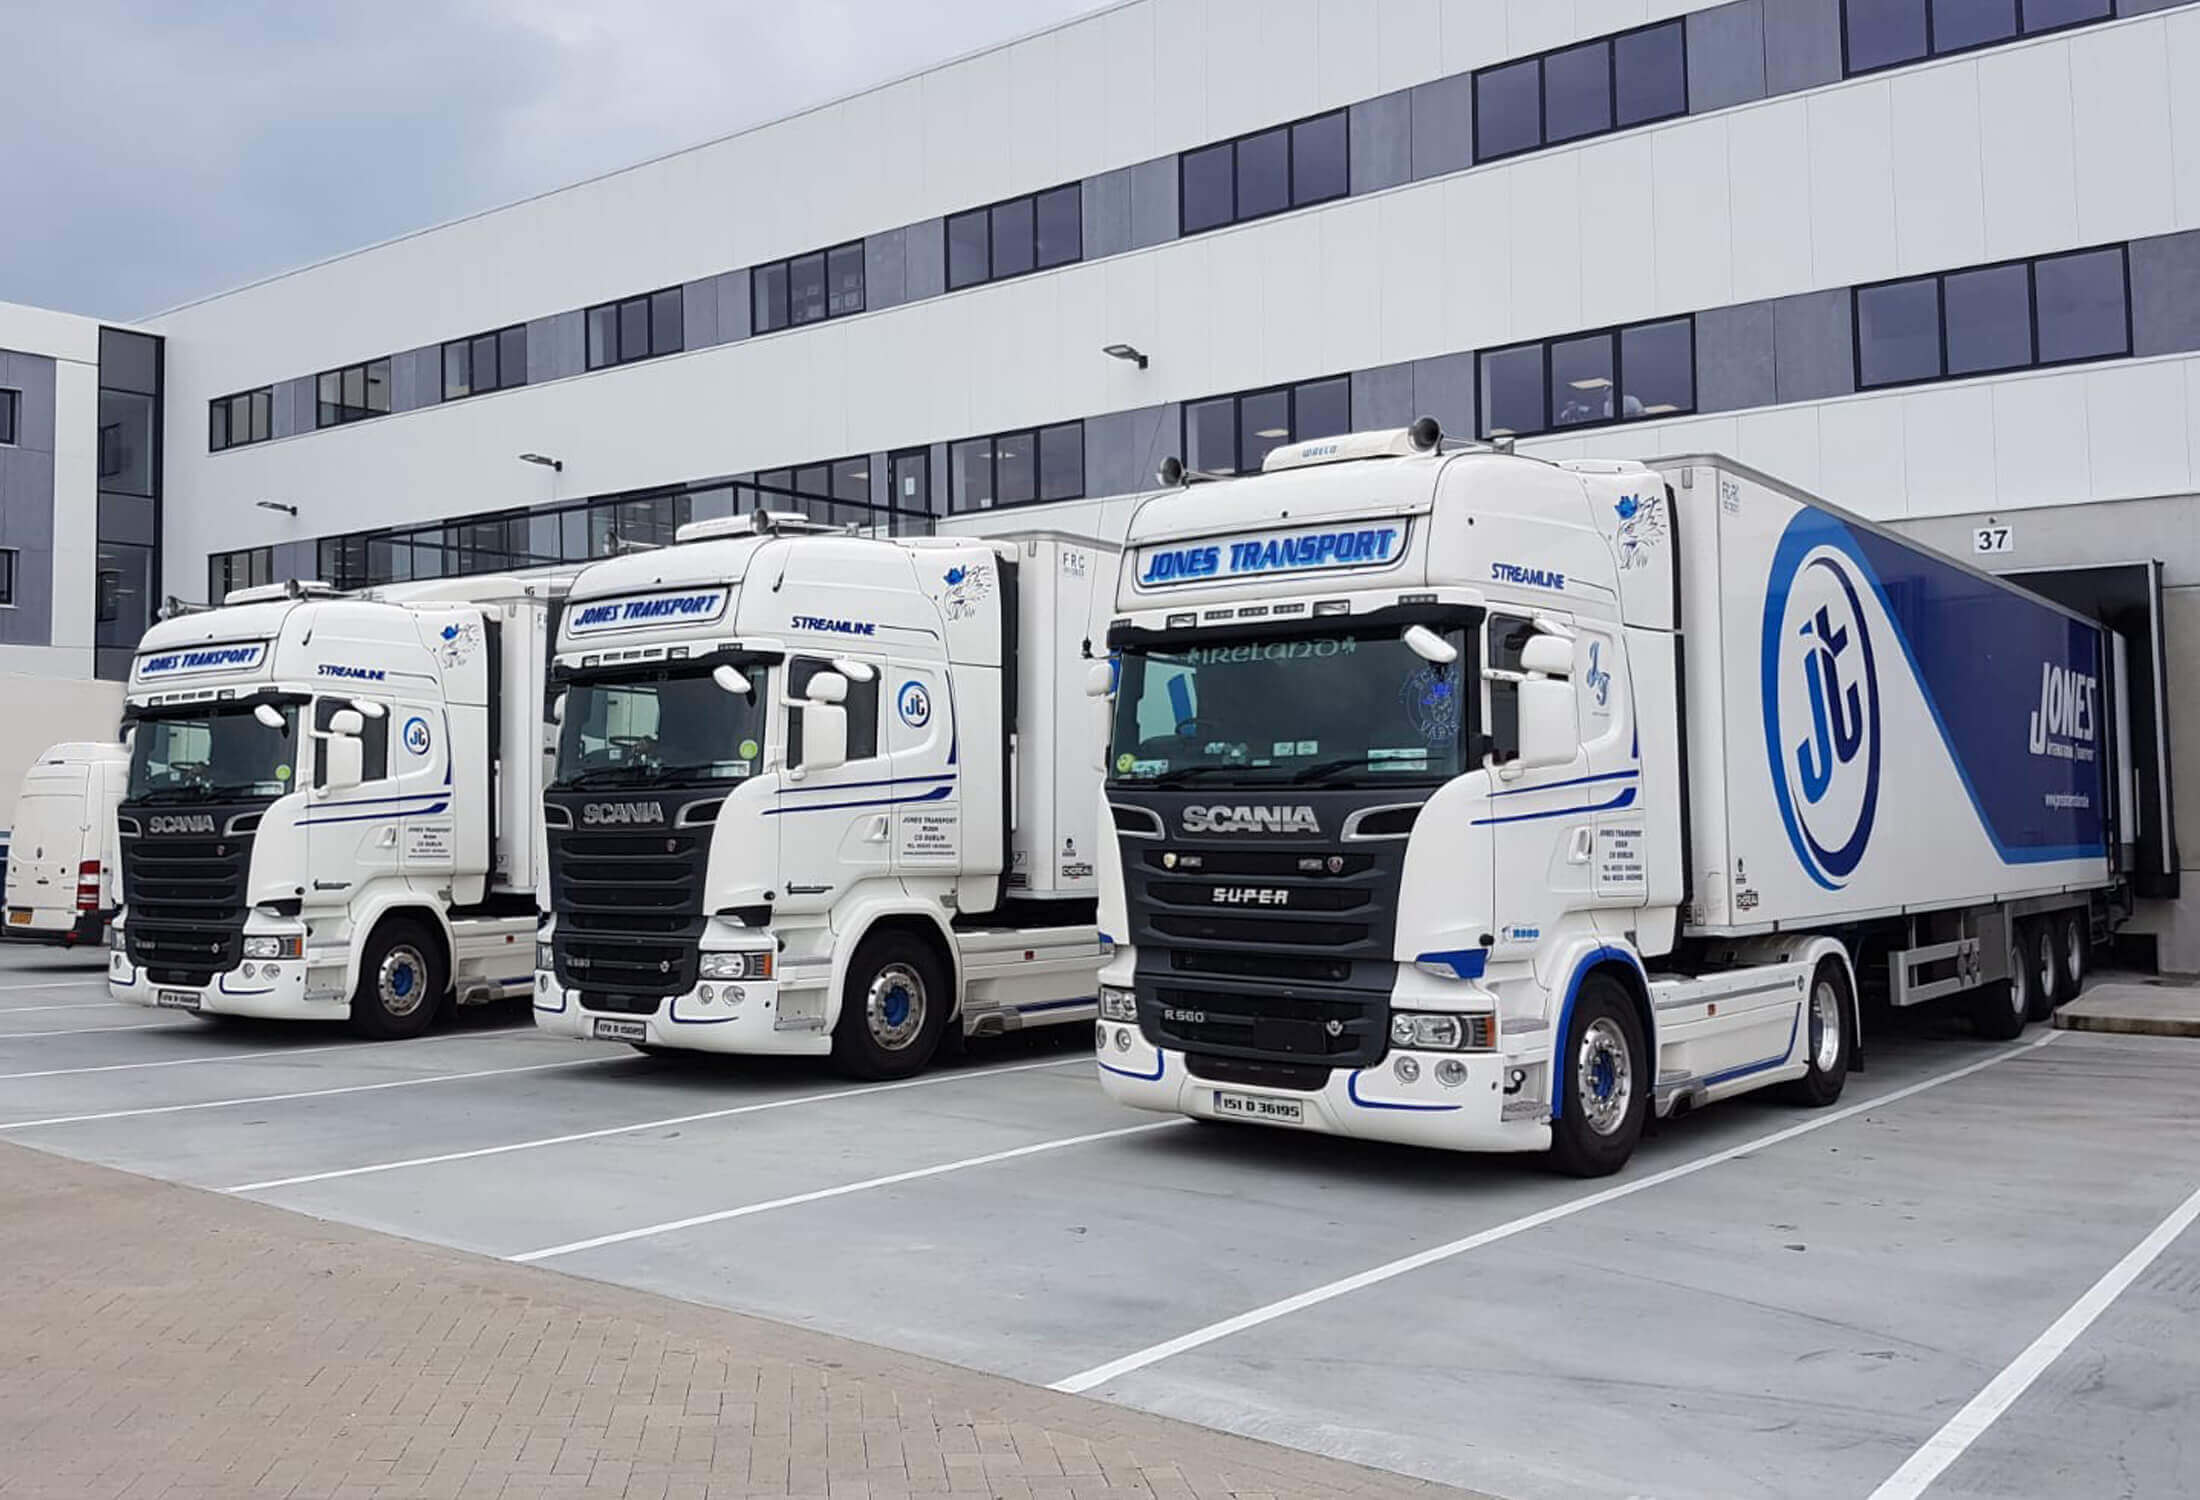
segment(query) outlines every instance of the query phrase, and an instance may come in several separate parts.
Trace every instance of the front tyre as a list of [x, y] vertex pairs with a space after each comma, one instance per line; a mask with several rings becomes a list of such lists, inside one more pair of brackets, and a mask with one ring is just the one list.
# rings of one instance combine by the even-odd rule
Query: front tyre
[[1848, 977], [1840, 964], [1830, 960], [1821, 963], [1813, 976], [1807, 1002], [1807, 1073], [1783, 1086], [1782, 1095], [1790, 1102], [1811, 1108], [1827, 1107], [1841, 1097], [1853, 1049], [1849, 1023], [1852, 997]]
[[355, 1034], [374, 1039], [399, 1039], [421, 1035], [432, 1025], [449, 984], [439, 941], [424, 924], [403, 919], [382, 923], [366, 946], [350, 1008], [350, 1025]]
[[949, 983], [932, 948], [908, 932], [890, 929], [867, 936], [858, 947], [847, 973], [833, 1044], [835, 1066], [852, 1077], [870, 1080], [905, 1078], [924, 1070], [938, 1050], [952, 1004]]
[[1560, 1171], [1576, 1177], [1607, 1176], [1626, 1164], [1642, 1135], [1648, 1111], [1651, 1076], [1639, 1021], [1625, 988], [1607, 974], [1595, 973], [1586, 978], [1578, 991], [1560, 1059], [1560, 1107], [1552, 1125], [1551, 1163]]

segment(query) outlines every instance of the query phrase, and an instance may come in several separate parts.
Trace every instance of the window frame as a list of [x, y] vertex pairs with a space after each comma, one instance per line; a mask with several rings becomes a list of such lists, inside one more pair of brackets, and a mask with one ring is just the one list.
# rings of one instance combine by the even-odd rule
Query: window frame
[[[882, 758], [891, 752], [883, 724], [882, 666], [873, 661], [874, 673], [865, 683], [849, 679], [847, 695], [842, 705], [847, 717], [847, 750], [844, 765]], [[784, 676], [786, 705], [785, 764], [792, 769], [803, 765], [802, 707], [809, 680], [820, 672], [837, 670], [833, 659], [804, 653], [788, 657]], [[858, 707], [868, 699], [868, 748], [860, 748]]]
[[1937, 44], [1934, 0], [1915, 0], [1922, 12], [1925, 30], [1925, 51], [1920, 55], [1858, 68], [1851, 63], [1850, 0], [1840, 0], [1838, 15], [1843, 79], [1864, 77], [1945, 57], [1958, 56], [2119, 19], [2114, 0], [2105, 0], [2108, 13], [2064, 21], [2035, 28], [2028, 25], [2025, 13], [2027, 0], [2014, 0], [2015, 28], [2013, 35], [1944, 48]]
[[[1696, 313], [1690, 312], [1562, 333], [1541, 339], [1518, 341], [1474, 351], [1474, 424], [1477, 441], [1495, 441], [1485, 428], [1485, 361], [1492, 357], [1532, 349], [1540, 351], [1539, 383], [1543, 408], [1543, 425], [1533, 432], [1511, 431], [1501, 435], [1502, 440], [1525, 441], [1591, 430], [1686, 417], [1699, 411], [1701, 383], [1696, 363], [1699, 345]], [[1686, 408], [1627, 416], [1623, 411], [1612, 416], [1560, 425], [1556, 422], [1551, 397], [1551, 352], [1555, 346], [1601, 338], [1609, 340], [1612, 356], [1611, 387], [1615, 394], [1615, 407], [1622, 404], [1627, 393], [1626, 362], [1627, 334], [1681, 323], [1687, 327], [1690, 400]]]
[[[1671, 17], [1592, 37], [1583, 38], [1524, 57], [1512, 57], [1475, 70], [1470, 74], [1469, 116], [1475, 127], [1474, 165], [1508, 160], [1555, 147], [1572, 147], [1610, 135], [1687, 117], [1689, 110], [1687, 81], [1689, 49], [1685, 17]], [[1676, 110], [1620, 124], [1620, 95], [1618, 69], [1618, 45], [1621, 40], [1670, 28], [1679, 35], [1681, 106]], [[1550, 93], [1546, 71], [1550, 58], [1576, 53], [1600, 44], [1604, 49], [1606, 114], [1609, 122], [1605, 127], [1553, 141], [1550, 136]], [[1489, 154], [1483, 154], [1480, 108], [1484, 77], [1534, 64], [1537, 94], [1537, 142]], [[1844, 64], [1846, 60], [1846, 4], [1843, 0]]]
[[17, 608], [16, 597], [19, 568], [19, 549], [14, 547], [0, 547], [0, 608]]
[[[253, 388], [210, 399], [209, 404], [208, 452], [216, 453], [273, 440], [273, 389], [272, 385]], [[239, 401], [248, 401], [247, 432], [257, 425], [253, 419], [254, 407], [264, 399], [267, 412], [266, 436], [237, 438], [236, 433], [234, 404]], [[216, 412], [221, 412], [224, 440], [218, 444], [214, 442], [213, 425]]]
[[18, 447], [21, 441], [21, 390], [11, 387], [0, 387], [0, 447]]
[[[944, 509], [934, 509], [933, 515], [943, 517], [1028, 506], [1059, 503], [1087, 498], [1089, 463], [1086, 447], [1085, 418], [1010, 429], [953, 440], [947, 443], [947, 482]], [[1076, 495], [1045, 495], [1044, 434], [1073, 427], [1078, 430], [1079, 458]], [[989, 504], [962, 508], [956, 490], [955, 450], [967, 443], [986, 443]], [[1032, 498], [1004, 502], [1001, 498], [999, 445], [1003, 439], [1029, 438], [1032, 458]], [[910, 454], [916, 450], [899, 450]]]
[[[1085, 240], [1081, 180], [1074, 180], [945, 215], [941, 221], [943, 278], [947, 293], [1036, 274], [1083, 262]], [[1066, 193], [1077, 214], [1077, 246], [1075, 255], [1051, 263], [1040, 260], [1040, 200]], [[1030, 265], [1022, 269], [1003, 272], [995, 269], [995, 216], [1001, 209], [1028, 208], [1030, 216]], [[954, 224], [983, 215], [983, 240], [986, 264], [985, 273], [973, 280], [955, 281], [952, 253]]]
[[[315, 430], [343, 426], [392, 414], [392, 356], [385, 356], [319, 371], [314, 375]], [[356, 409], [343, 400], [342, 384], [355, 373], [360, 377], [362, 404]], [[373, 386], [371, 376], [376, 367], [380, 368], [384, 407], [378, 410], [364, 403]], [[339, 382], [337, 401], [332, 403], [321, 399], [321, 383], [332, 378]]]
[[[1179, 239], [1216, 231], [1351, 197], [1352, 154], [1349, 107], [1317, 112], [1176, 152]], [[1342, 189], [1332, 194], [1300, 200], [1297, 190], [1296, 133], [1300, 127], [1334, 118], [1344, 120], [1344, 179]], [[1282, 206], [1249, 214], [1239, 212], [1238, 149], [1245, 142], [1280, 132], [1284, 134], [1285, 150], [1283, 172], [1286, 201]], [[1227, 146], [1230, 152], [1230, 216], [1219, 222], [1188, 229], [1185, 169], [1188, 158]]]
[[[207, 604], [218, 606], [230, 591], [244, 587], [264, 586], [273, 582], [273, 546], [260, 546], [208, 554]], [[240, 559], [244, 565], [244, 581], [237, 580], [236, 567]], [[217, 576], [228, 578], [226, 587], [216, 588]]]
[[[524, 386], [527, 382], [525, 363], [527, 323], [521, 322], [446, 341], [439, 346], [437, 373], [440, 393], [438, 402], [451, 402]], [[483, 339], [490, 340], [497, 353], [498, 379], [496, 384], [484, 387], [477, 379], [473, 349]], [[449, 362], [453, 348], [466, 350], [468, 367], [468, 390], [454, 395], [450, 389]], [[520, 335], [521, 367], [515, 380], [505, 370], [505, 336], [516, 333]]]
[[[359, 738], [362, 749], [362, 786], [390, 779], [388, 743], [391, 717], [390, 704], [384, 703], [384, 713], [375, 717], [362, 716], [362, 729]], [[317, 791], [326, 787], [327, 762], [319, 747], [325, 743], [334, 714], [350, 707], [355, 698], [369, 695], [323, 693], [315, 695], [311, 723], [315, 746], [313, 786]]]
[[1193, 409], [1226, 400], [1231, 403], [1233, 477], [1260, 472], [1257, 468], [1247, 468], [1243, 463], [1245, 451], [1243, 406], [1246, 401], [1283, 393], [1287, 399], [1286, 424], [1289, 434], [1274, 445], [1279, 447], [1303, 440], [1299, 434], [1299, 393], [1303, 388], [1342, 382], [1346, 403], [1346, 434], [1351, 431], [1353, 405], [1350, 371], [1187, 400], [1180, 404], [1179, 455], [1189, 468], [1191, 452], [1191, 426]]
[[[618, 367], [685, 351], [684, 332], [684, 287], [674, 284], [588, 306], [582, 314], [584, 370], [591, 372]], [[669, 294], [681, 297], [681, 335], [677, 347], [656, 348], [654, 310], [656, 299]], [[643, 352], [630, 354], [625, 351], [623, 332], [627, 309], [639, 305], [649, 348]], [[611, 346], [610, 357], [600, 363], [593, 359], [588, 336], [590, 323], [598, 313], [610, 313], [609, 331]]]
[[[868, 309], [867, 267], [864, 254], [864, 238], [858, 238], [756, 264], [749, 268], [751, 336], [813, 326], [839, 318], [858, 315]], [[794, 264], [813, 258], [819, 261], [824, 296], [823, 311], [814, 317], [797, 319], [794, 315]], [[834, 255], [854, 250], [857, 265], [863, 272], [857, 294], [858, 306], [837, 311], [832, 310], [833, 290], [832, 266]], [[757, 316], [758, 280], [772, 270], [779, 272], [784, 288], [785, 320], [768, 326]]]
[[[2136, 343], [2128, 240], [2024, 257], [2018, 257], [1853, 285], [1849, 290], [1853, 381], [1857, 392], [1894, 390], [1953, 381], [2003, 378], [2028, 371], [2057, 369], [2131, 357]], [[2039, 265], [2105, 253], [2116, 252], [2123, 293], [2122, 350], [2047, 360], [2039, 358], [2041, 329], [2038, 287]], [[1986, 370], [1950, 373], [1946, 286], [1947, 278], [2021, 266], [2026, 270], [2029, 362]], [[1934, 290], [1938, 328], [1938, 373], [1880, 382], [1866, 382], [1861, 307], [1863, 297], [1872, 291], [1930, 281]]]

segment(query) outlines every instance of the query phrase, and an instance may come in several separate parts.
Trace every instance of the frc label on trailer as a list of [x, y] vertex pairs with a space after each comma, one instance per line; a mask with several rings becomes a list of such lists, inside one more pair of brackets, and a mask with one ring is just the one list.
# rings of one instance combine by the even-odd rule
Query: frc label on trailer
[[1142, 589], [1247, 577], [1388, 567], [1402, 557], [1407, 531], [1404, 522], [1361, 528], [1324, 528], [1262, 533], [1184, 546], [1142, 548], [1137, 555], [1137, 584]]
[[567, 635], [578, 636], [672, 624], [702, 624], [716, 621], [724, 615], [731, 593], [726, 587], [703, 590], [581, 602], [569, 605], [565, 626]]

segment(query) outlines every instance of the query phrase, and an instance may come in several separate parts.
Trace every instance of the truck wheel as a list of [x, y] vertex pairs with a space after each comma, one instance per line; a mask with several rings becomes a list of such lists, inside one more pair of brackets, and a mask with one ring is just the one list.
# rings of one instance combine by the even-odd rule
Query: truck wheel
[[2008, 954], [2009, 980], [1978, 987], [1971, 992], [1971, 1014], [1975, 1031], [1984, 1039], [1999, 1041], [2011, 1040], [2022, 1034], [2031, 1012], [2038, 983], [2037, 972], [2030, 960], [2024, 924], [2011, 929]]
[[2033, 986], [2025, 1018], [2032, 1021], [2045, 1021], [2069, 997], [2060, 950], [2060, 928], [2056, 917], [2045, 917], [2025, 925], [2023, 942], [2030, 962]]
[[1848, 1023], [1850, 991], [1846, 976], [1837, 962], [1821, 962], [1812, 979], [1806, 1016], [1808, 1072], [1783, 1086], [1782, 1095], [1791, 1102], [1814, 1109], [1831, 1105], [1841, 1096], [1850, 1064], [1851, 1048]]
[[366, 947], [350, 1009], [350, 1026], [356, 1034], [375, 1039], [397, 1039], [421, 1035], [432, 1025], [448, 985], [438, 941], [421, 923], [400, 919], [380, 925]]
[[859, 945], [847, 974], [833, 1045], [833, 1060], [843, 1072], [865, 1080], [909, 1077], [923, 1070], [936, 1053], [953, 1003], [948, 984], [930, 947], [908, 933], [891, 929], [870, 935]]
[[2073, 911], [2062, 914], [2057, 924], [2059, 953], [2062, 969], [2062, 1002], [2077, 999], [2090, 972], [2092, 953], [2090, 926], [2086, 911]]
[[1560, 1057], [1560, 1108], [1552, 1126], [1550, 1158], [1557, 1170], [1579, 1178], [1613, 1174], [1628, 1161], [1644, 1130], [1651, 1079], [1638, 1020], [1626, 991], [1608, 975], [1595, 973], [1582, 981]]

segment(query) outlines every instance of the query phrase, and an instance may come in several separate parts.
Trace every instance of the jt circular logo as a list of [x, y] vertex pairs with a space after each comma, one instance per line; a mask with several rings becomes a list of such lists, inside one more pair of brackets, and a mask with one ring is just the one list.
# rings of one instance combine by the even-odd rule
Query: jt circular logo
[[[1863, 599], [1871, 591], [1855, 560], [1844, 549], [1791, 529], [1778, 551], [1767, 595], [1764, 644], [1764, 707], [1774, 787], [1788, 836], [1808, 875], [1824, 889], [1840, 889], [1860, 864], [1873, 830], [1880, 779], [1883, 735], [1875, 653]], [[1805, 521], [1836, 525], [1806, 513]]]
[[904, 723], [914, 728], [922, 728], [928, 723], [931, 711], [929, 695], [921, 683], [909, 680], [903, 684], [897, 695], [897, 712]]
[[413, 717], [405, 723], [402, 733], [402, 742], [413, 755], [425, 755], [430, 747], [431, 737], [428, 725], [423, 718]]

